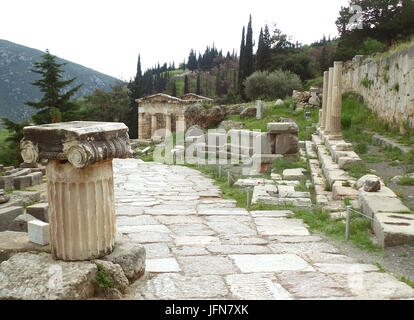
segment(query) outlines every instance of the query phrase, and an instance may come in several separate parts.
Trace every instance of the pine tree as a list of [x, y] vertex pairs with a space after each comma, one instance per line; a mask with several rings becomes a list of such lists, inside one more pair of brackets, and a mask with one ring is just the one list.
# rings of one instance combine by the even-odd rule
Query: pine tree
[[190, 93], [189, 92], [189, 88], [188, 77], [186, 74], [184, 81], [184, 94]]
[[196, 54], [193, 49], [191, 49], [188, 60], [188, 69], [191, 71], [197, 70], [198, 66]]
[[200, 81], [201, 81], [200, 77], [200, 73], [198, 73], [197, 76], [196, 91], [196, 93], [197, 95], [201, 95], [201, 85]]
[[42, 75], [41, 79], [32, 83], [33, 86], [38, 86], [44, 95], [40, 102], [25, 102], [25, 104], [37, 109], [41, 109], [42, 110], [32, 116], [32, 120], [36, 125], [52, 123], [52, 115], [55, 121], [68, 121], [75, 120], [77, 116], [76, 114], [77, 108], [76, 104], [70, 101], [71, 97], [77, 92], [82, 85], [79, 85], [65, 92], [64, 89], [75, 81], [76, 77], [69, 80], [62, 80], [63, 70], [59, 68], [67, 64], [66, 63], [58, 64], [56, 61], [56, 56], [51, 55], [47, 49], [46, 54], [42, 55], [42, 62], [34, 62], [34, 68], [30, 71]]
[[271, 36], [270, 34], [268, 25], [266, 23], [263, 33], [263, 39], [262, 37], [263, 43], [262, 63], [263, 70], [267, 70], [269, 67], [271, 59]]
[[24, 135], [23, 128], [30, 125], [28, 121], [24, 120], [23, 119], [20, 123], [16, 123], [6, 118], [1, 117], [0, 120], [2, 120], [5, 129], [7, 129], [9, 133], [8, 137], [5, 139], [5, 143], [0, 148], [7, 152], [3, 153], [2, 161], [4, 165], [13, 165], [15, 166], [22, 162], [20, 146], [20, 142]]
[[326, 46], [325, 44], [322, 48], [321, 54], [319, 58], [320, 71], [323, 72], [329, 69], [330, 64], [328, 52], [327, 51]]

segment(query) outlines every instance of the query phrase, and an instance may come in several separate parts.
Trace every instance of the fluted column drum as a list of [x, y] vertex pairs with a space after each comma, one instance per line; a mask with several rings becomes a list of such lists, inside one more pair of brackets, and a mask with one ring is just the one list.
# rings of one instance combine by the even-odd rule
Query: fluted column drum
[[333, 82], [332, 93], [332, 102], [331, 125], [331, 134], [339, 136], [341, 133], [341, 124], [342, 102], [342, 76], [343, 62], [339, 61], [335, 61], [334, 64]]
[[52, 253], [55, 259], [62, 259], [66, 261], [87, 260], [104, 256], [113, 251], [115, 240], [115, 212], [114, 191], [112, 158], [92, 164], [83, 169], [75, 168], [71, 163], [57, 160], [49, 160], [47, 166], [48, 195], [49, 203], [49, 215], [51, 246]]
[[320, 128], [323, 130], [325, 130], [326, 126], [327, 110], [328, 100], [328, 94], [329, 76], [329, 72], [327, 71], [324, 72], [323, 83], [323, 92], [322, 111], [322, 119], [320, 122]]
[[326, 114], [325, 125], [325, 133], [330, 134], [330, 133], [332, 129], [332, 105], [333, 81], [333, 77], [334, 69], [332, 66], [330, 69], [329, 67], [328, 80], [328, 86], [327, 105], [326, 110], [327, 110]]

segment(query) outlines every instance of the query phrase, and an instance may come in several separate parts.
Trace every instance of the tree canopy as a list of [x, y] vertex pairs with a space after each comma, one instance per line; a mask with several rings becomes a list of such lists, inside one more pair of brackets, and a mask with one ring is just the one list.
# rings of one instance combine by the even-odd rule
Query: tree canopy
[[64, 71], [60, 68], [66, 64], [64, 63], [60, 64], [56, 62], [56, 57], [50, 54], [48, 49], [42, 57], [42, 62], [34, 62], [34, 67], [31, 71], [41, 75], [40, 79], [31, 84], [39, 87], [41, 92], [44, 94], [40, 102], [25, 102], [25, 104], [40, 110], [40, 111], [32, 116], [33, 122], [38, 125], [52, 122], [53, 120], [58, 121], [70, 121], [76, 119], [76, 106], [70, 99], [82, 85], [81, 84], [68, 90], [64, 89], [71, 85], [76, 79], [63, 80], [63, 75]]

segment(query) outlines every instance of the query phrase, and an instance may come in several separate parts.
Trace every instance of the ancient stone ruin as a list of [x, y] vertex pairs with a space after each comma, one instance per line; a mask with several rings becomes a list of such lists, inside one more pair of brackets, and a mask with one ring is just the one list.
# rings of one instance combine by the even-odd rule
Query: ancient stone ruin
[[[312, 87], [308, 90], [310, 91], [305, 91], [301, 92], [296, 90], [293, 91], [292, 96], [292, 100], [296, 105], [296, 110], [302, 110], [306, 108], [319, 108], [322, 102], [322, 92], [320, 88], [318, 87]], [[282, 100], [278, 101], [277, 101], [275, 105], [282, 105], [283, 101]]]
[[49, 207], [50, 239], [52, 253], [55, 258], [70, 261], [87, 260], [104, 256], [112, 252], [115, 242], [115, 215], [112, 159], [129, 157], [131, 152], [128, 143], [128, 129], [123, 123], [72, 122], [68, 123], [49, 124], [24, 128], [24, 138], [21, 143], [22, 157], [26, 163], [34, 163], [40, 158], [49, 160], [46, 167], [47, 175]]
[[254, 153], [254, 154], [252, 159], [259, 173], [264, 173], [273, 161], [278, 158], [285, 157], [296, 161], [298, 160], [299, 152], [298, 127], [295, 122], [280, 122], [276, 123], [267, 123], [268, 132], [257, 134]]
[[160, 136], [164, 137], [168, 134], [177, 130], [176, 123], [179, 122], [183, 125], [182, 131], [185, 131], [185, 115], [186, 107], [198, 103], [212, 102], [214, 100], [193, 94], [187, 94], [179, 98], [160, 93], [135, 100], [138, 104], [138, 139], [150, 139], [154, 137], [156, 132]]
[[[364, 214], [373, 220], [371, 224], [379, 244], [384, 248], [386, 247], [404, 244], [414, 239], [414, 219], [410, 211], [401, 201], [391, 189], [387, 188], [379, 178], [372, 175], [364, 176], [358, 181], [348, 175], [344, 168], [348, 164], [362, 161], [352, 148], [352, 144], [346, 142], [342, 139], [341, 130], [342, 87], [342, 62], [335, 62], [334, 67], [324, 72], [323, 103], [319, 119], [318, 135], [313, 135], [312, 140], [316, 148], [317, 155], [321, 164], [321, 169], [316, 165], [317, 160], [309, 159], [312, 178], [315, 188], [317, 203], [331, 209], [337, 209], [344, 205], [340, 203], [335, 203], [335, 200], [352, 199], [357, 200]], [[327, 197], [326, 185], [332, 190], [333, 202]], [[322, 172], [324, 177], [319, 176]]]

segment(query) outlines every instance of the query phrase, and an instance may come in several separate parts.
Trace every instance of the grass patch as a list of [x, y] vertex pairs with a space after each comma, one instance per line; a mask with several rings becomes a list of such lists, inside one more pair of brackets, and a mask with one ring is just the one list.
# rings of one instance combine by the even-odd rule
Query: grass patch
[[388, 123], [378, 118], [378, 115], [370, 110], [365, 103], [359, 101], [357, 94], [352, 92], [343, 93], [342, 116], [341, 120], [342, 124], [342, 134], [345, 139], [355, 144], [358, 143], [362, 143], [373, 144], [371, 135], [364, 131], [372, 131], [377, 132], [382, 135], [390, 137], [405, 145], [414, 145], [414, 130], [409, 127], [405, 128], [405, 132], [402, 136], [400, 132], [400, 125], [393, 123]]
[[344, 166], [344, 168], [350, 176], [354, 177], [354, 178], [358, 179], [365, 175], [370, 174], [370, 170], [366, 168], [365, 164], [364, 164], [360, 162], [354, 162], [356, 163], [351, 163]]
[[306, 185], [307, 178], [305, 177], [301, 179], [299, 184], [294, 187], [295, 191], [302, 192], [308, 192], [309, 190], [309, 189]]
[[153, 153], [155, 149], [155, 145], [152, 145], [148, 151], [144, 154], [143, 152], [139, 151], [135, 151], [134, 153], [137, 157], [145, 162], [152, 162], [154, 161], [153, 157]]
[[414, 178], [408, 177], [403, 177], [398, 180], [397, 184], [402, 185], [414, 185]]
[[[345, 225], [341, 219], [331, 219], [328, 212], [324, 212], [320, 209], [312, 209], [311, 211], [307, 209], [296, 209], [295, 214], [296, 218], [300, 218], [309, 226], [309, 230], [322, 232], [331, 237], [336, 239], [345, 241]], [[350, 240], [358, 248], [370, 251], [381, 251], [380, 247], [373, 245], [368, 232], [371, 228], [369, 219], [361, 218], [355, 214], [351, 214]]]
[[382, 266], [380, 263], [375, 263], [375, 264], [379, 270], [379, 271], [383, 273], [387, 273], [387, 272]]
[[414, 281], [412, 281], [402, 276], [403, 277], [399, 277], [398, 280], [400, 280], [400, 281], [405, 283], [410, 286], [410, 287], [414, 289]]
[[317, 86], [323, 84], [323, 76], [314, 79], [308, 80], [307, 80], [304, 86], [304, 90], [307, 91], [313, 86]]
[[[311, 135], [314, 134], [316, 129], [312, 125], [312, 123], [318, 123], [319, 109], [315, 108], [310, 108], [311, 117], [309, 121], [305, 119], [305, 110], [297, 111], [294, 110], [289, 107], [292, 103], [291, 98], [286, 98], [284, 104], [276, 107], [274, 105], [274, 101], [270, 102], [266, 102], [266, 113], [264, 119], [258, 120], [255, 116], [246, 119], [242, 118], [238, 115], [232, 115], [228, 117], [228, 120], [244, 123], [247, 130], [259, 130], [262, 132], [267, 132], [267, 123], [279, 121], [280, 117], [288, 118], [297, 122], [299, 129], [299, 140], [311, 140]], [[251, 106], [253, 102], [245, 104]]]
[[280, 158], [273, 161], [272, 166], [272, 171], [279, 174], [282, 174], [285, 169], [290, 169], [303, 168], [308, 170], [308, 163], [305, 161], [301, 159], [300, 160], [296, 162], [292, 160], [285, 158]]
[[387, 147], [383, 149], [382, 149], [386, 158], [389, 160], [394, 161], [398, 160], [403, 161], [404, 159], [404, 155], [402, 151], [400, 149], [396, 148]]

